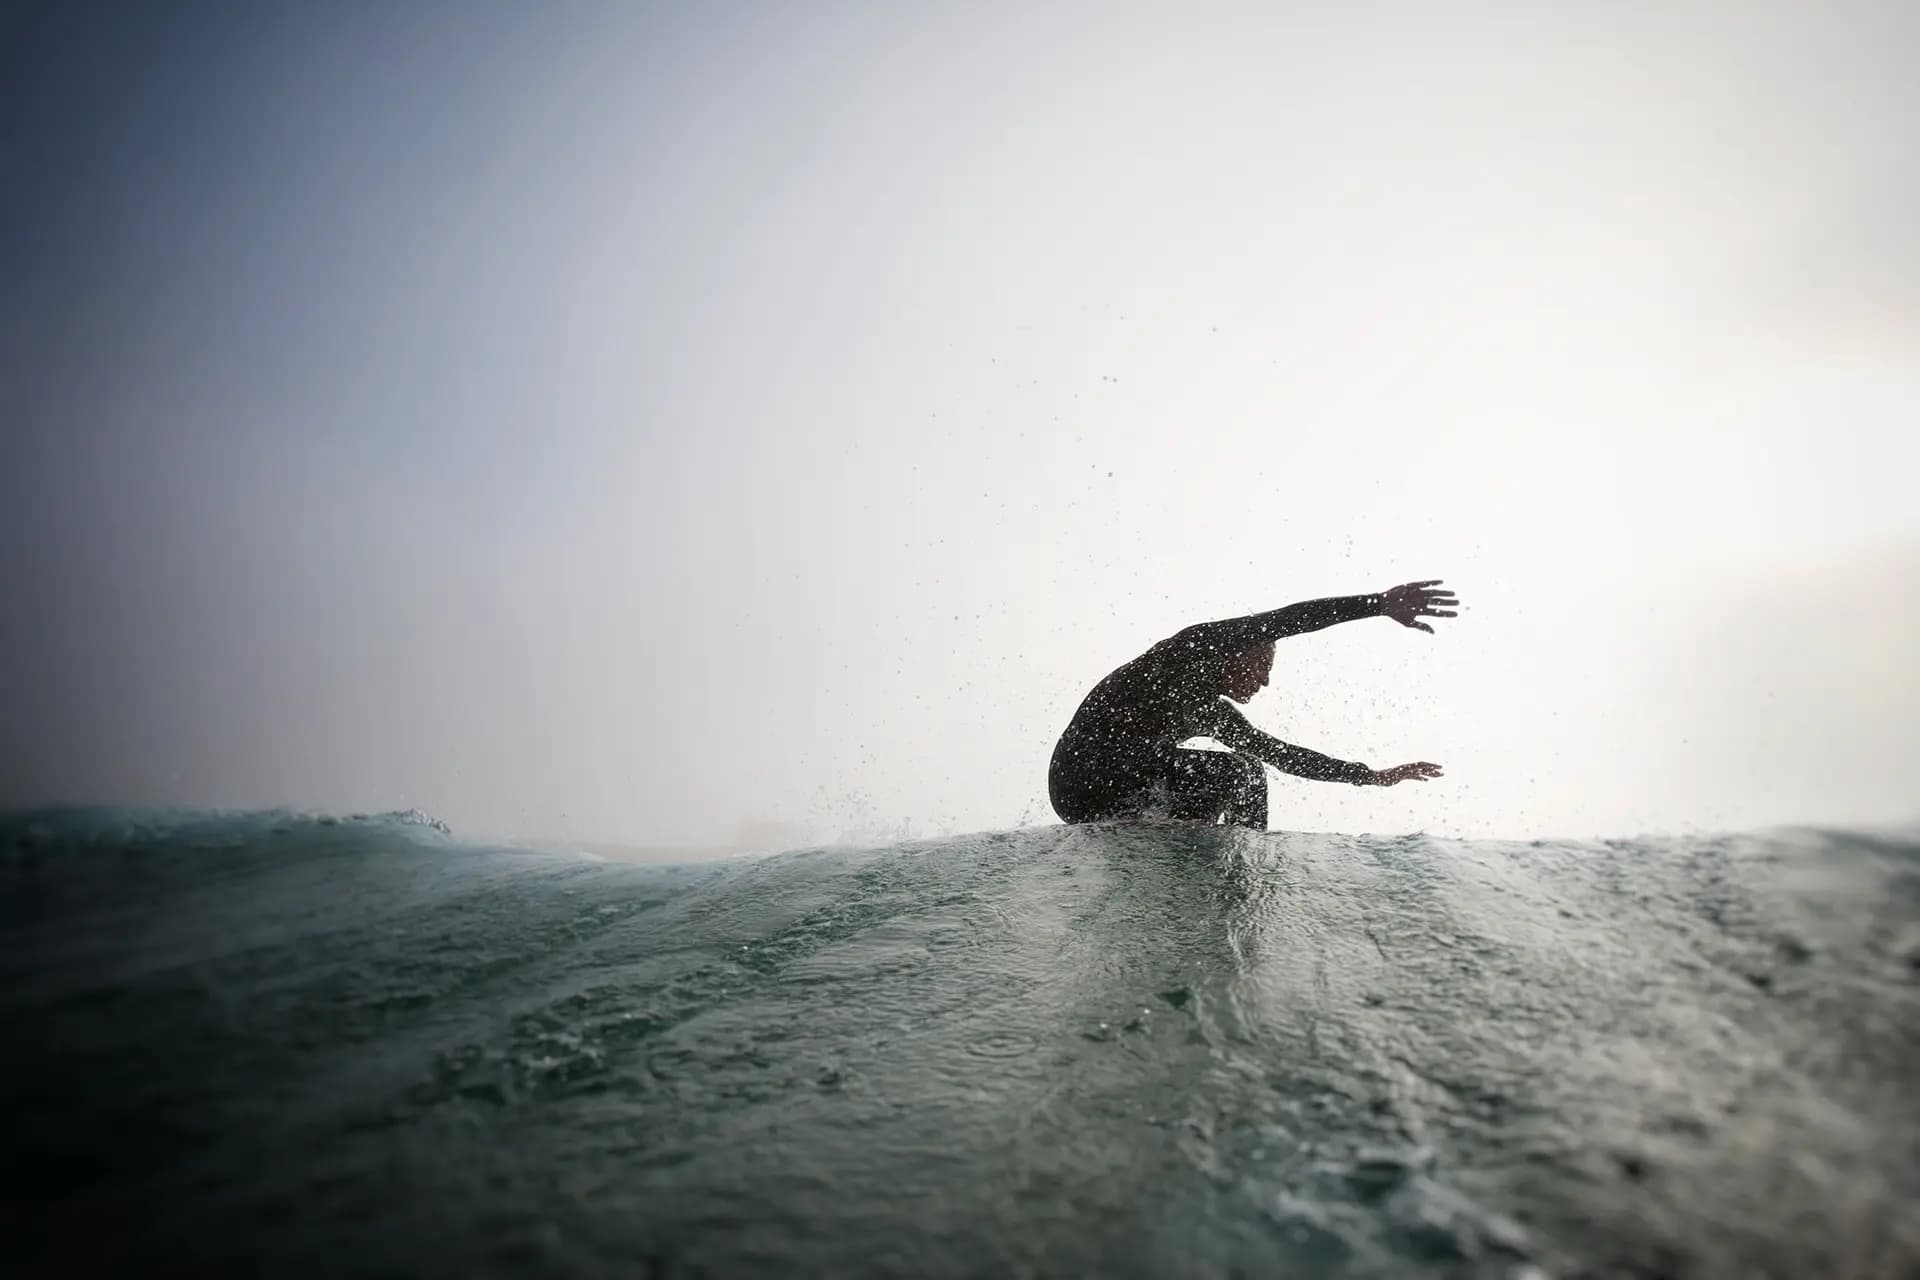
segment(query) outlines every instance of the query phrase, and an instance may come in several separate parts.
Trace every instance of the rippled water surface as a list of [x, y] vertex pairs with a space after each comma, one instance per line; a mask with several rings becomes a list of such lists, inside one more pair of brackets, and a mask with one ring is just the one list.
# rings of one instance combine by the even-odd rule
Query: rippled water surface
[[62, 811], [0, 821], [4, 1116], [33, 1200], [4, 1227], [7, 1270], [170, 1264], [204, 1272], [657, 1275], [1908, 1275], [1920, 1273], [1920, 847], [1907, 835], [1785, 830], [1717, 838], [1533, 844], [1241, 832], [1170, 825], [1031, 829], [882, 848], [664, 868], [464, 845], [413, 814], [351, 819]]

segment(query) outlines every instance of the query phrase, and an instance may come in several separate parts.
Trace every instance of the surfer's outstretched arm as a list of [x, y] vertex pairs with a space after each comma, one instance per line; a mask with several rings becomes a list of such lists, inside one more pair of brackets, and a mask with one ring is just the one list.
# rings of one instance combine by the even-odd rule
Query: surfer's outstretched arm
[[1231, 704], [1222, 699], [1216, 702], [1217, 710], [1204, 732], [1232, 749], [1252, 755], [1284, 773], [1310, 779], [1342, 782], [1354, 785], [1372, 785], [1377, 781], [1375, 771], [1363, 763], [1340, 760], [1309, 749], [1286, 743], [1256, 728]]
[[1284, 773], [1309, 779], [1343, 782], [1353, 785], [1392, 786], [1407, 780], [1427, 780], [1441, 776], [1441, 766], [1428, 762], [1415, 762], [1378, 770], [1358, 762], [1347, 762], [1279, 740], [1251, 725], [1237, 709], [1223, 699], [1216, 702], [1217, 710], [1209, 716], [1205, 734], [1234, 749], [1252, 755]]
[[1407, 626], [1432, 633], [1432, 627], [1416, 619], [1423, 617], [1453, 617], [1457, 599], [1451, 590], [1439, 587], [1439, 579], [1401, 585], [1384, 592], [1344, 597], [1332, 597], [1298, 603], [1263, 613], [1193, 625], [1176, 637], [1196, 648], [1221, 653], [1233, 652], [1362, 618], [1387, 616]]
[[1292, 636], [1316, 631], [1335, 624], [1380, 615], [1383, 597], [1377, 593], [1357, 596], [1326, 598], [1303, 602], [1262, 613], [1236, 618], [1197, 624], [1186, 629], [1180, 636], [1198, 648], [1220, 653], [1231, 653]]

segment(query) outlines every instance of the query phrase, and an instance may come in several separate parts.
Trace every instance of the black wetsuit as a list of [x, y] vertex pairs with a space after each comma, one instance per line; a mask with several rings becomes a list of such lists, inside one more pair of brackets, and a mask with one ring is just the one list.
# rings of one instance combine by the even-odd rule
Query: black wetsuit
[[[1309, 601], [1264, 613], [1188, 627], [1103, 678], [1084, 699], [1053, 751], [1049, 773], [1050, 800], [1059, 816], [1069, 824], [1139, 817], [1149, 813], [1266, 828], [1266, 780], [1262, 763], [1294, 776], [1367, 785], [1375, 779], [1368, 765], [1336, 759], [1280, 741], [1252, 726], [1220, 692], [1226, 663], [1252, 647], [1351, 620], [1382, 615], [1382, 596], [1366, 595]], [[1179, 748], [1181, 741], [1208, 736], [1231, 748], [1233, 753]]]

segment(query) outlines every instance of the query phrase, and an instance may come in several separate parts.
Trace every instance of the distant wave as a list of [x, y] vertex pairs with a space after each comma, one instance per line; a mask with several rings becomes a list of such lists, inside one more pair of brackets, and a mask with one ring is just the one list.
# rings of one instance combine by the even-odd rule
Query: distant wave
[[343, 827], [358, 832], [392, 832], [415, 836], [428, 832], [450, 838], [450, 826], [417, 809], [376, 813], [355, 813], [344, 816], [286, 810], [217, 810], [139, 809], [91, 806], [51, 806], [0, 814], [0, 848], [16, 854], [62, 848], [104, 847], [124, 850], [167, 845], [242, 847], [270, 837], [309, 837], [321, 831]]

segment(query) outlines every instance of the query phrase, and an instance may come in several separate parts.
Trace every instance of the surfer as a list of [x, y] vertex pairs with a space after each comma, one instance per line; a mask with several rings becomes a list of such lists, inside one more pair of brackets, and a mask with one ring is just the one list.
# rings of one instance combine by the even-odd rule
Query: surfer
[[[1381, 593], [1307, 601], [1259, 614], [1190, 626], [1107, 675], [1087, 694], [1055, 747], [1049, 770], [1049, 795], [1056, 813], [1069, 824], [1157, 816], [1267, 828], [1267, 785], [1264, 766], [1304, 778], [1381, 786], [1441, 776], [1440, 766], [1420, 761], [1378, 770], [1283, 742], [1254, 727], [1231, 703], [1245, 703], [1268, 684], [1277, 640], [1360, 618], [1383, 617], [1432, 634], [1432, 626], [1418, 619], [1456, 616], [1457, 597], [1433, 580], [1401, 585]], [[1228, 752], [1180, 747], [1181, 742], [1204, 735], [1229, 747]]]

